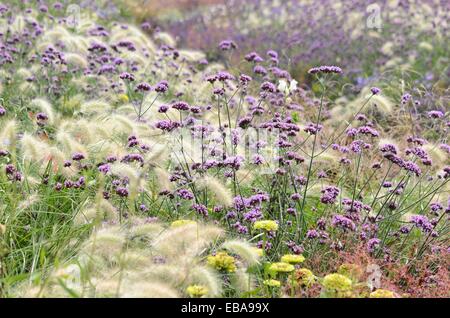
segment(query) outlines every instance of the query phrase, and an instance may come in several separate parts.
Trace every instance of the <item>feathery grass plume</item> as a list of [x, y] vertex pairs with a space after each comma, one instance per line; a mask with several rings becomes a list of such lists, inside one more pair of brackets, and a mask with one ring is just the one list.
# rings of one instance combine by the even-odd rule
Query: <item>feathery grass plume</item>
[[61, 26], [57, 26], [55, 27], [47, 30], [42, 36], [43, 41], [49, 41], [53, 43], [55, 43], [58, 41], [64, 41], [64, 38], [67, 38], [71, 36], [70, 32], [68, 30]]
[[[153, 165], [162, 165], [166, 163], [168, 159], [169, 155], [168, 148], [167, 150], [167, 145], [159, 144], [160, 143], [156, 144], [151, 144], [151, 149], [145, 156], [145, 161], [148, 162]], [[149, 140], [145, 139], [146, 138], [141, 138], [141, 141], [145, 144], [150, 144]]]
[[171, 228], [160, 235], [152, 244], [152, 248], [158, 253], [169, 258], [177, 259], [181, 259], [187, 256], [192, 257], [196, 255], [212, 242], [222, 237], [223, 231], [217, 227], [206, 225], [189, 224], [179, 227]]
[[94, 100], [83, 103], [80, 108], [80, 112], [87, 114], [89, 114], [107, 112], [111, 109], [111, 105], [104, 101], [98, 100]]
[[135, 114], [135, 109], [132, 104], [124, 104], [126, 105], [122, 105], [116, 109], [116, 113], [118, 114], [125, 115], [130, 115]]
[[35, 85], [32, 83], [27, 81], [23, 81], [18, 87], [18, 91], [22, 94], [27, 95], [31, 93], [31, 92], [35, 93], [36, 91], [36, 85]]
[[141, 66], [146, 66], [148, 62], [148, 61], [145, 57], [140, 54], [136, 52], [133, 52], [127, 51], [122, 53], [121, 52], [121, 57], [133, 63], [139, 64]]
[[131, 134], [134, 130], [135, 123], [127, 117], [126, 116], [114, 114], [105, 119], [110, 128], [118, 132], [126, 133], [127, 134]]
[[90, 144], [96, 136], [95, 132], [93, 131], [96, 124], [88, 121], [85, 119], [81, 119], [76, 121], [65, 121], [61, 124], [59, 128], [69, 133], [73, 136], [76, 136], [79, 141], [83, 144]]
[[21, 148], [23, 153], [23, 158], [29, 161], [39, 162], [48, 157], [50, 153], [50, 149], [49, 145], [45, 142], [39, 140], [28, 133], [25, 133], [22, 137], [20, 141]]
[[124, 270], [130, 269], [133, 270], [140, 270], [146, 268], [148, 268], [151, 264], [151, 255], [141, 250], [136, 251], [130, 250], [128, 250], [122, 254], [120, 260], [120, 267]]
[[137, 194], [139, 189], [143, 187], [144, 180], [141, 176], [141, 174], [138, 170], [134, 168], [129, 165], [121, 163], [115, 163], [111, 165], [110, 172], [111, 174], [119, 176], [123, 178], [124, 177], [128, 178], [129, 182], [129, 188], [130, 198], [134, 198]]
[[259, 264], [260, 255], [256, 249], [251, 245], [247, 242], [242, 240], [230, 240], [225, 242], [222, 246], [225, 249], [233, 253], [238, 255], [250, 266]]
[[189, 274], [188, 283], [189, 285], [193, 284], [197, 284], [205, 286], [208, 288], [208, 296], [213, 297], [218, 297], [222, 293], [222, 289], [221, 282], [219, 275], [211, 267], [201, 266], [196, 266], [190, 270]]
[[33, 99], [30, 103], [30, 106], [38, 108], [41, 112], [45, 113], [48, 117], [48, 123], [53, 124], [56, 116], [52, 106], [46, 99], [42, 98], [35, 98], [37, 99]]
[[180, 50], [179, 53], [181, 57], [185, 59], [189, 62], [192, 63], [197, 62], [201, 60], [206, 58], [206, 56], [203, 52], [190, 50]]
[[246, 292], [248, 292], [254, 288], [254, 282], [251, 277], [249, 273], [247, 273], [245, 269], [241, 268], [238, 268], [230, 277], [232, 285], [241, 293]]
[[16, 15], [13, 22], [10, 26], [10, 32], [13, 33], [22, 33], [26, 26], [26, 19], [21, 15]]
[[39, 201], [39, 195], [35, 193], [32, 194], [26, 198], [26, 200], [20, 202], [17, 207], [17, 210], [22, 211], [27, 209], [32, 206]]
[[66, 160], [66, 157], [62, 151], [55, 146], [53, 146], [49, 148], [49, 152], [50, 158], [52, 162], [52, 168], [54, 173], [59, 172], [63, 174], [64, 175], [69, 176], [73, 173], [75, 173], [74, 171], [66, 169], [63, 169], [63, 165], [65, 160]]
[[85, 57], [79, 54], [75, 53], [65, 53], [64, 57], [68, 65], [75, 66], [81, 69], [84, 69], [88, 67], [88, 62]]
[[239, 184], [246, 185], [250, 185], [252, 181], [253, 181], [255, 176], [252, 172], [251, 170], [243, 169], [242, 168], [235, 172], [236, 176], [236, 180], [237, 179]]
[[123, 292], [119, 295], [124, 298], [179, 298], [180, 296], [176, 289], [173, 288], [164, 283], [154, 282], [134, 282], [129, 284], [125, 281], [123, 284]]
[[158, 190], [160, 191], [167, 190], [173, 190], [174, 186], [172, 182], [171, 183], [169, 179], [170, 175], [167, 170], [164, 169], [160, 167], [154, 167], [154, 172], [156, 176], [156, 182], [158, 186]]
[[141, 239], [145, 238], [147, 240], [151, 240], [157, 237], [157, 235], [161, 234], [164, 229], [161, 225], [162, 224], [154, 223], [143, 223], [145, 224], [140, 224], [133, 227], [130, 230], [129, 236], [133, 239], [137, 238]]
[[15, 120], [9, 120], [3, 125], [2, 126], [4, 127], [0, 135], [0, 146], [5, 149], [10, 150], [11, 150], [15, 147], [17, 139], [17, 124]]
[[159, 32], [155, 34], [154, 39], [159, 42], [166, 45], [173, 47], [177, 46], [176, 45], [176, 41], [169, 33], [165, 32]]
[[316, 158], [317, 158], [317, 162], [319, 162], [327, 164], [333, 164], [337, 165], [339, 162], [339, 157], [334, 153], [330, 150], [328, 150], [320, 153]]
[[233, 202], [232, 194], [230, 190], [217, 178], [210, 176], [205, 176], [198, 180], [198, 184], [201, 189], [207, 189], [213, 194], [216, 201], [219, 204], [227, 207], [232, 206]]
[[85, 146], [75, 140], [71, 135], [67, 133], [60, 127], [60, 128], [57, 133], [56, 136], [57, 141], [62, 145], [67, 155], [67, 156], [71, 156], [73, 153], [78, 152], [82, 153], [86, 155], [88, 154], [87, 150], [86, 150]]
[[[60, 102], [61, 110], [64, 113], [72, 113], [76, 111], [80, 108], [82, 103], [83, 103], [84, 97], [82, 94], [78, 94], [68, 99], [63, 99], [61, 103]], [[72, 82], [78, 86], [82, 86], [83, 84], [82, 83], [78, 83], [79, 81], [72, 79]]]
[[[171, 259], [162, 258], [164, 263], [160, 264], [152, 264], [145, 269], [144, 271], [136, 273], [135, 275], [137, 279], [144, 279], [150, 281], [164, 281], [169, 284], [176, 286], [187, 279], [190, 271], [194, 265], [195, 260], [191, 258], [181, 260], [177, 263], [173, 263]], [[158, 254], [156, 258], [160, 257]]]
[[394, 108], [394, 104], [388, 97], [381, 95], [377, 94], [372, 97], [369, 103], [372, 107], [376, 107], [378, 111], [379, 111], [384, 114], [388, 114], [392, 112]]
[[116, 208], [109, 201], [104, 199], [101, 195], [97, 194], [97, 200], [96, 204], [78, 212], [74, 219], [74, 223], [78, 225], [91, 223], [97, 221], [110, 221], [114, 222], [118, 221], [118, 217], [119, 213]]
[[443, 150], [438, 147], [440, 146], [433, 144], [429, 143], [422, 146], [422, 148], [431, 156], [432, 160], [436, 165], [440, 166], [448, 162], [448, 156]]
[[149, 37], [144, 34], [141, 30], [136, 27], [132, 25], [126, 25], [126, 29], [119, 25], [111, 28], [110, 43], [112, 44], [117, 42], [125, 38], [131, 41], [140, 48], [140, 52], [144, 49], [153, 54], [156, 52], [156, 47]]
[[21, 79], [23, 80], [28, 78], [32, 76], [32, 74], [30, 70], [25, 68], [19, 68], [15, 74], [17, 76]]
[[118, 258], [123, 250], [125, 242], [126, 242], [124, 234], [120, 230], [120, 226], [112, 226], [100, 230], [93, 233], [83, 247], [83, 252], [88, 255], [94, 255], [102, 257], [109, 262], [116, 262]]
[[[62, 42], [66, 45], [66, 50], [71, 52], [73, 54], [78, 54], [81, 56], [85, 56], [88, 54], [89, 42], [88, 38], [85, 37], [80, 35], [71, 34], [70, 36], [64, 38]], [[74, 60], [71, 61], [74, 62]]]

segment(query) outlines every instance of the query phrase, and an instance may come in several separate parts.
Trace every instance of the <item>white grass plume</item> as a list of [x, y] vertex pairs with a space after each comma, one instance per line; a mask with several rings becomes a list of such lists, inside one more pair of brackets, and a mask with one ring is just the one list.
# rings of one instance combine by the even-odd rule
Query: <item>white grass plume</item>
[[230, 252], [231, 252], [240, 256], [249, 266], [253, 266], [254, 265], [259, 264], [259, 259], [260, 257], [256, 249], [251, 245], [247, 242], [242, 240], [230, 240], [225, 242], [222, 246], [222, 247]]
[[217, 178], [210, 176], [205, 176], [197, 181], [201, 189], [206, 189], [211, 192], [214, 196], [218, 204], [228, 207], [233, 204], [232, 194], [230, 190]]

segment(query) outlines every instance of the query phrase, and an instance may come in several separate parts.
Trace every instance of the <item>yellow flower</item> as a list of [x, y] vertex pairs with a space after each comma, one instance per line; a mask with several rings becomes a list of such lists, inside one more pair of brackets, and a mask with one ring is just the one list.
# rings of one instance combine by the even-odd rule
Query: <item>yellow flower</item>
[[192, 224], [196, 224], [196, 222], [192, 220], [177, 220], [173, 222], [172, 221], [171, 226], [172, 228], [188, 225]]
[[377, 290], [371, 293], [370, 292], [369, 298], [394, 298], [395, 296], [394, 292], [387, 290], [381, 289], [377, 289]]
[[278, 225], [275, 221], [271, 220], [260, 220], [262, 221], [257, 221], [254, 223], [253, 228], [257, 230], [260, 229], [267, 231], [277, 231], [278, 229]]
[[329, 274], [324, 277], [323, 281], [323, 285], [327, 290], [332, 291], [343, 292], [348, 291], [352, 289], [352, 281], [347, 277], [343, 275], [335, 273], [331, 274]]
[[254, 248], [254, 249], [258, 256], [262, 257], [263, 255], [263, 249], [255, 247]]
[[223, 270], [229, 272], [234, 272], [236, 269], [235, 261], [234, 257], [233, 257], [229, 255], [225, 252], [219, 252], [215, 254], [217, 255], [212, 256], [208, 256], [207, 261], [208, 264], [218, 270]]
[[309, 287], [314, 283], [316, 278], [312, 271], [306, 268], [301, 268], [296, 271], [296, 277], [300, 284], [304, 286]]
[[305, 259], [305, 257], [303, 255], [287, 254], [283, 256], [282, 255], [281, 262], [292, 264], [297, 264], [302, 263]]
[[281, 286], [281, 282], [277, 280], [273, 279], [267, 279], [269, 280], [265, 280], [264, 279], [263, 284], [270, 287], [279, 287]]
[[189, 296], [194, 297], [201, 297], [207, 294], [208, 292], [208, 291], [207, 287], [200, 285], [191, 285], [187, 287], [186, 291]]
[[118, 97], [119, 101], [123, 103], [128, 103], [129, 99], [127, 95], [125, 94], [119, 94]]
[[275, 272], [282, 272], [286, 273], [294, 271], [295, 267], [292, 265], [288, 263], [282, 262], [277, 262], [270, 265], [269, 270]]

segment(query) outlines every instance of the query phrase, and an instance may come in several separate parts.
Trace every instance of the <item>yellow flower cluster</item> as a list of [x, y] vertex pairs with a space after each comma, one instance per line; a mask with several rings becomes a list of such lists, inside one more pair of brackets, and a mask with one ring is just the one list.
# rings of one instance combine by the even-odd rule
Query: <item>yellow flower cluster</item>
[[225, 252], [218, 252], [216, 255], [212, 256], [208, 256], [207, 261], [209, 265], [217, 269], [218, 270], [222, 270], [232, 273], [230, 272], [235, 272], [236, 269], [235, 258], [229, 255]]
[[267, 279], [269, 280], [265, 280], [264, 279], [263, 284], [270, 287], [277, 287], [277, 288], [281, 286], [281, 282], [277, 280], [273, 279]]
[[196, 224], [196, 222], [192, 220], [186, 220], [180, 219], [182, 220], [177, 220], [171, 223], [171, 227], [173, 228], [183, 226], [192, 224]]
[[275, 262], [277, 263], [272, 263], [269, 268], [269, 271], [273, 272], [277, 272], [287, 273], [291, 272], [295, 270], [295, 267], [292, 265], [288, 263], [282, 262]]
[[302, 286], [309, 287], [315, 282], [316, 278], [312, 271], [306, 268], [301, 268], [296, 271], [296, 277], [298, 281]]
[[278, 225], [275, 221], [271, 220], [262, 220], [260, 221], [256, 221], [253, 226], [254, 229], [257, 230], [273, 231], [277, 231], [278, 229]]
[[125, 94], [119, 94], [118, 96], [118, 100], [123, 103], [128, 103], [129, 101], [129, 99], [127, 95]]
[[191, 297], [200, 297], [205, 296], [208, 292], [208, 291], [207, 287], [200, 285], [189, 285], [186, 290], [187, 294]]
[[334, 274], [329, 274], [325, 276], [322, 283], [325, 288], [330, 291], [344, 292], [349, 291], [352, 289], [352, 281], [347, 277], [343, 275], [336, 273], [332, 273]]
[[303, 255], [287, 254], [283, 256], [282, 255], [281, 262], [292, 264], [298, 264], [304, 262], [305, 258]]
[[382, 289], [378, 289], [371, 293], [370, 292], [369, 298], [394, 298], [395, 296], [394, 292], [387, 290]]

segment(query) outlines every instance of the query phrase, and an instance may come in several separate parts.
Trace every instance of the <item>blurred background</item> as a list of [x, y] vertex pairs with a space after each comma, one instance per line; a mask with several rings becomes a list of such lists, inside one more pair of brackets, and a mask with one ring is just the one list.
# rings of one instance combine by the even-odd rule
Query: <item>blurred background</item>
[[155, 0], [151, 1], [137, 0], [128, 0], [121, 4], [139, 22], [149, 22], [152, 27], [149, 32], [165, 31], [174, 36], [178, 46], [206, 51], [209, 60], [219, 60], [223, 58], [217, 47], [220, 41], [228, 39], [237, 43], [238, 48], [231, 58], [233, 63], [241, 61], [243, 56], [253, 50], [263, 55], [267, 50], [274, 49], [279, 53], [281, 63], [301, 82], [306, 70], [313, 65], [330, 64], [340, 65], [344, 70], [348, 81], [356, 86], [356, 90], [376, 78], [387, 77], [393, 72], [402, 73], [407, 82], [422, 86], [428, 90], [441, 90], [448, 87], [449, 66], [449, 29], [450, 1], [428, 0], [396, 1], [288, 0]]

